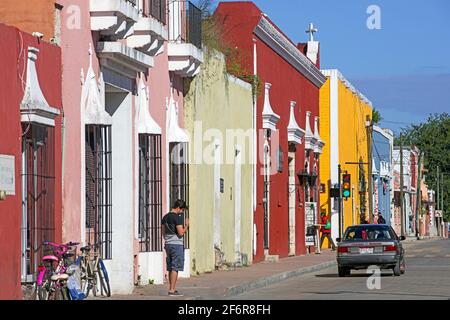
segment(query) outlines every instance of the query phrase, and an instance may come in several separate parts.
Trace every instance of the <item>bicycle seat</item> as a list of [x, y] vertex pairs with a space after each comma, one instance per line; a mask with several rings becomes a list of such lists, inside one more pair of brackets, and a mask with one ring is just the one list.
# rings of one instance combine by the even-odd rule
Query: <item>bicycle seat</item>
[[68, 274], [55, 274], [51, 276], [51, 280], [53, 281], [57, 281], [60, 280], [64, 281], [68, 280], [69, 276]]
[[47, 262], [48, 261], [54, 261], [58, 262], [59, 260], [56, 256], [52, 255], [47, 255], [48, 256], [44, 256], [42, 259], [42, 260]]
[[87, 251], [85, 252], [89, 252], [91, 250], [90, 246], [85, 246], [79, 249], [83, 252]]

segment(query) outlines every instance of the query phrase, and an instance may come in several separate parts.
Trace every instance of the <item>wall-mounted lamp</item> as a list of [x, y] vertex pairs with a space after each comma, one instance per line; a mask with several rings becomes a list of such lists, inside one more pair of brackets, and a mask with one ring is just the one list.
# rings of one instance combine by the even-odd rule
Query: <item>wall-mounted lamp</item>
[[6, 191], [0, 190], [0, 201], [6, 200]]

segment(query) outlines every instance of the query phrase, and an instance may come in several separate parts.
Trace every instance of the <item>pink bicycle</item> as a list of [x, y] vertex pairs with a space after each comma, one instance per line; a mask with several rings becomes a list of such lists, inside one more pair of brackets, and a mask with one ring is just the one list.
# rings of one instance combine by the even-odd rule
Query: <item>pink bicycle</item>
[[36, 295], [39, 300], [68, 300], [69, 296], [67, 286], [67, 281], [69, 276], [66, 272], [69, 265], [75, 261], [69, 261], [75, 257], [76, 247], [80, 243], [69, 242], [65, 244], [59, 244], [47, 241], [42, 244], [45, 246], [49, 246], [53, 248], [53, 254], [46, 255], [42, 259], [42, 263], [38, 268], [38, 274], [36, 284]]

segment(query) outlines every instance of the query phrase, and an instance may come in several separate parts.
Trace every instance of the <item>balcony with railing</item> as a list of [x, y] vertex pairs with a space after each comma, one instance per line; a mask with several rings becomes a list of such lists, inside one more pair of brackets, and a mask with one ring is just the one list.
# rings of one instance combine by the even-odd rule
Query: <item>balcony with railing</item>
[[169, 0], [169, 43], [168, 47], [169, 63], [169, 70], [174, 72], [184, 77], [191, 77], [196, 75], [200, 71], [200, 66], [203, 62], [202, 41], [202, 11], [190, 1], [180, 0]]
[[101, 35], [116, 39], [122, 39], [132, 34], [134, 25], [138, 21], [139, 15], [137, 4], [137, 0], [90, 0], [91, 31], [99, 31]]
[[164, 48], [164, 42], [168, 40], [168, 32], [166, 23], [167, 19], [167, 0], [141, 0], [138, 5], [140, 16], [138, 22], [134, 25], [134, 34], [127, 38], [127, 44], [131, 47], [147, 53], [152, 56], [155, 56], [163, 52]]

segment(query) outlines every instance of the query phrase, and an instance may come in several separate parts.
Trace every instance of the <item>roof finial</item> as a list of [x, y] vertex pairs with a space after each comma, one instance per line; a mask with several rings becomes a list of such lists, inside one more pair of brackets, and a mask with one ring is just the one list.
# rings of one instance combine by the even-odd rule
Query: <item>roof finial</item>
[[310, 41], [314, 41], [314, 33], [318, 31], [318, 29], [314, 27], [313, 23], [310, 23], [309, 28], [310, 29], [306, 30], [307, 31], [305, 32], [310, 34]]

